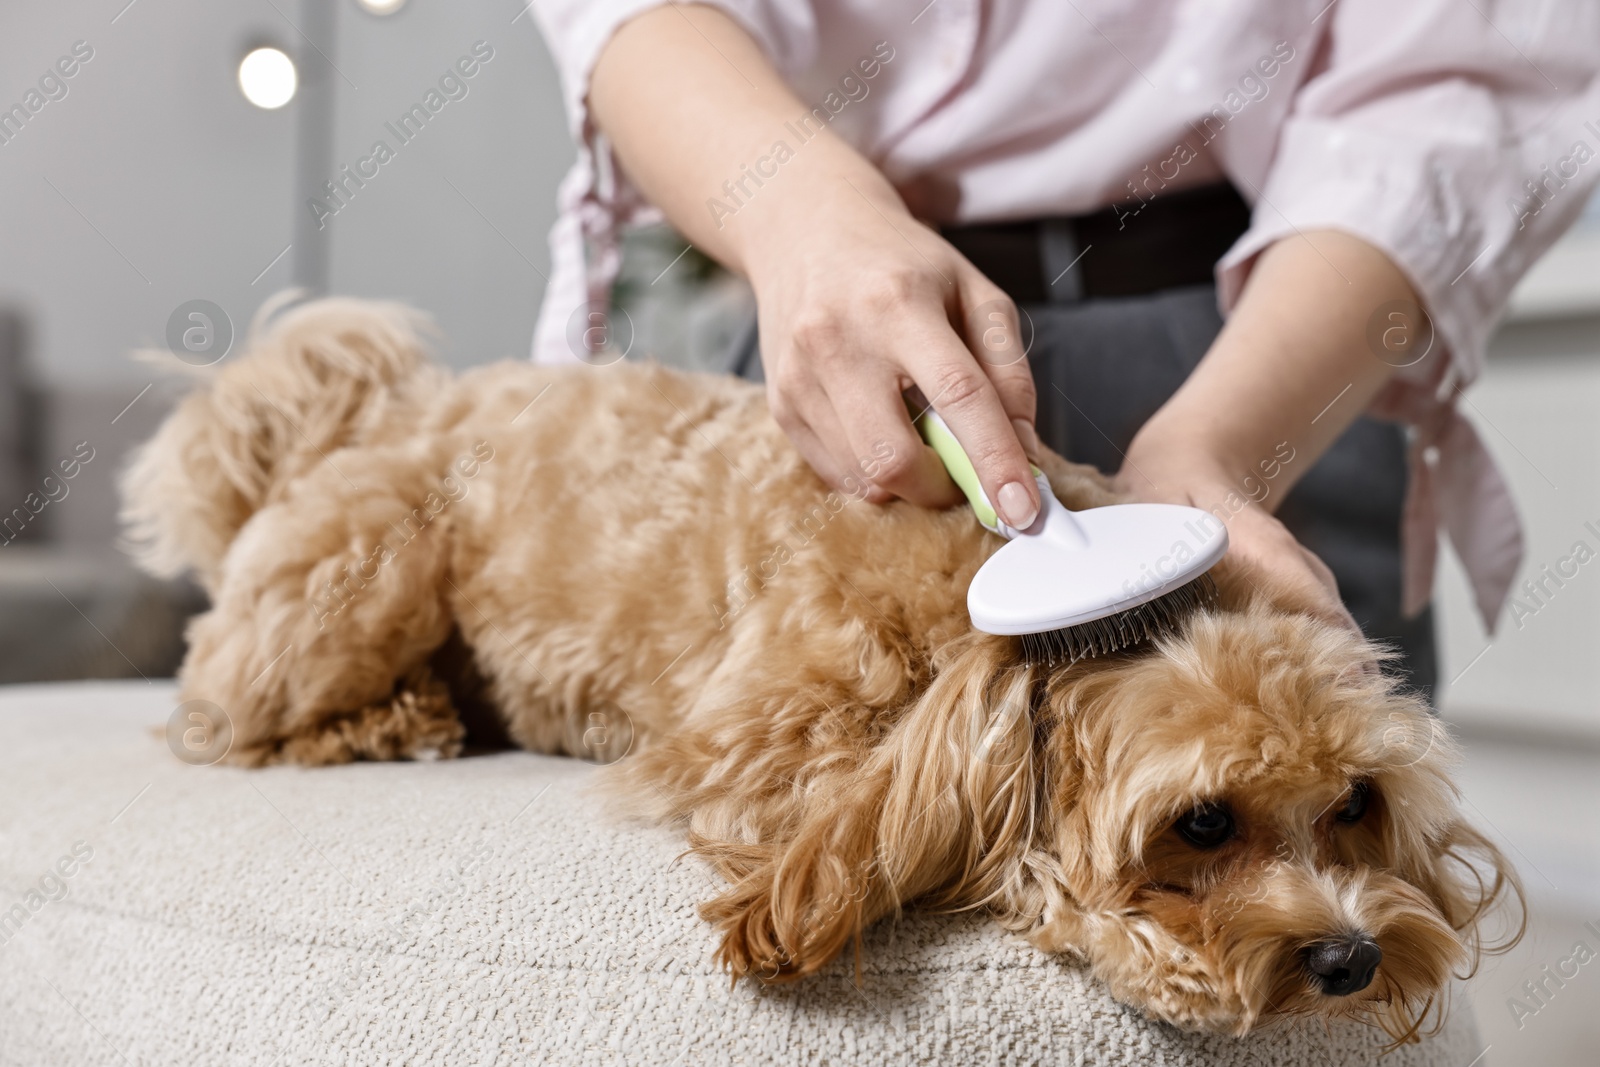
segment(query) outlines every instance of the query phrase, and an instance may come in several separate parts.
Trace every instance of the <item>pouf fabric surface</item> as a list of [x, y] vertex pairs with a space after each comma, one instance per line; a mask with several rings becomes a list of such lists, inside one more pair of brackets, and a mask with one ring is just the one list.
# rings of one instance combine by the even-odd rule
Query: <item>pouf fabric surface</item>
[[775, 989], [735, 987], [710, 962], [715, 940], [694, 909], [718, 884], [670, 829], [619, 822], [588, 786], [595, 768], [576, 761], [515, 752], [440, 762], [249, 770], [189, 766], [174, 756], [162, 732], [176, 700], [170, 681], [0, 688], [0, 1065], [589, 1064], [990, 1064], [1464, 1067], [1483, 1051], [1468, 1006], [1459, 994], [1444, 1032], [1381, 1058], [1382, 1033], [1358, 1024], [1287, 1023], [1244, 1039], [1179, 1032], [1114, 1003], [1079, 966], [1045, 956], [980, 916], [916, 916], [874, 929], [867, 940], [860, 989], [847, 962], [799, 985]]

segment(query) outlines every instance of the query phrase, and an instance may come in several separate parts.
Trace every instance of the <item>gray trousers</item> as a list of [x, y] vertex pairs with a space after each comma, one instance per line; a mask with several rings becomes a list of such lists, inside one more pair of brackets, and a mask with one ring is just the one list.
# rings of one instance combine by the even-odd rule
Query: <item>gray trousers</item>
[[[1222, 327], [1213, 285], [1170, 289], [1152, 295], [1027, 305], [1023, 309], [1035, 328], [1029, 358], [1038, 392], [1038, 431], [1042, 441], [1069, 459], [1115, 473], [1134, 434], [1189, 376]], [[1407, 482], [1406, 443], [1401, 427], [1363, 417], [1357, 420], [1310, 469], [1278, 505], [1277, 515], [1302, 543], [1326, 562], [1337, 579], [1341, 598], [1368, 637], [1396, 649], [1402, 657], [1389, 668], [1431, 700], [1438, 673], [1432, 609], [1409, 621], [1401, 616], [1401, 517]], [[734, 371], [754, 381], [762, 378], [757, 335], [753, 325], [734, 358]], [[1262, 479], [1240, 492], [1280, 492], [1270, 480]]]

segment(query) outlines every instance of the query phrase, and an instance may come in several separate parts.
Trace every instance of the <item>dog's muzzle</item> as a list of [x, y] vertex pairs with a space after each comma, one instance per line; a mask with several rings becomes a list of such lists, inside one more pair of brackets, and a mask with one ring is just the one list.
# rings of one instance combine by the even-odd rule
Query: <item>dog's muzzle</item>
[[1382, 957], [1381, 948], [1365, 933], [1356, 933], [1317, 943], [1306, 950], [1305, 966], [1317, 981], [1323, 993], [1332, 996], [1347, 996], [1365, 989], [1371, 982]]

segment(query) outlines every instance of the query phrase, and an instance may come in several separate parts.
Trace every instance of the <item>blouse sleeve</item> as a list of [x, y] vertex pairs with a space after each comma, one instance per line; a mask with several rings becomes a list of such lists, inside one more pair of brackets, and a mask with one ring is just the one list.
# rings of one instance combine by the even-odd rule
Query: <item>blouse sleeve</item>
[[1255, 196], [1252, 226], [1218, 266], [1223, 306], [1235, 305], [1256, 254], [1282, 237], [1326, 227], [1358, 236], [1387, 253], [1415, 286], [1453, 365], [1452, 379], [1459, 385], [1477, 376], [1492, 329], [1519, 277], [1579, 214], [1600, 176], [1600, 62], [1600, 5], [1587, 0], [1487, 5], [1463, 0], [1340, 0], [1322, 16], [1332, 20], [1283, 126], [1262, 187], [1242, 190]]
[[[551, 265], [531, 350], [535, 362], [560, 363], [589, 358], [593, 337], [610, 335], [609, 292], [620, 266], [618, 231], [620, 226], [659, 220], [659, 213], [629, 184], [590, 118], [587, 99], [594, 66], [606, 44], [622, 24], [645, 11], [662, 5], [666, 0], [533, 0], [532, 9], [557, 66], [569, 127], [577, 148], [577, 158], [558, 190], [558, 218], [549, 238]], [[781, 74], [808, 66], [816, 48], [816, 24], [807, 0], [699, 0], [728, 14], [745, 28]]]
[[[604, 47], [620, 26], [645, 11], [664, 5], [668, 0], [533, 0], [533, 11], [557, 65], [572, 135], [581, 143], [590, 135], [586, 100], [593, 69]], [[816, 46], [816, 25], [810, 6], [805, 0], [695, 0], [699, 4], [717, 8], [739, 23], [782, 72], [807, 66]]]

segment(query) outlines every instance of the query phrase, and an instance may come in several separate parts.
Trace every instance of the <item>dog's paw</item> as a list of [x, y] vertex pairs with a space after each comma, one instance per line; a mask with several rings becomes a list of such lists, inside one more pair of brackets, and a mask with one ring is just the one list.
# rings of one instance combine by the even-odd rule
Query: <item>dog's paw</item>
[[400, 760], [428, 761], [459, 756], [466, 733], [445, 685], [423, 666], [398, 681], [392, 695], [351, 713], [334, 715], [280, 740], [277, 755], [282, 761], [308, 765], [328, 765], [363, 760], [387, 761]]

